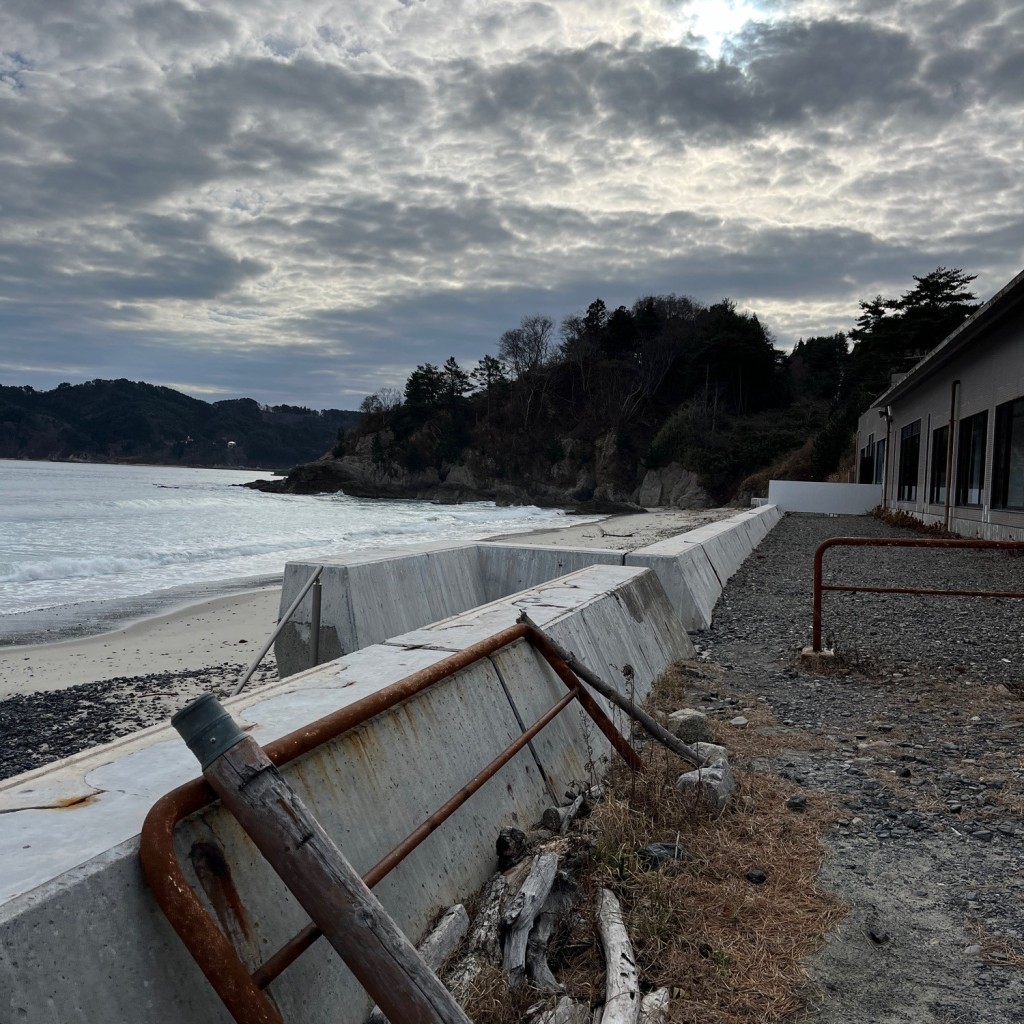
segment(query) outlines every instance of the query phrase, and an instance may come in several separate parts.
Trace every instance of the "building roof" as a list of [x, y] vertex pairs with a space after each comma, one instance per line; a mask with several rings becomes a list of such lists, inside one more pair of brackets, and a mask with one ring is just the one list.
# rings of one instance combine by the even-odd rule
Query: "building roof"
[[872, 408], [886, 405], [911, 390], [924, 379], [944, 366], [971, 343], [1024, 303], [1024, 269], [919, 361], [900, 379], [874, 401]]

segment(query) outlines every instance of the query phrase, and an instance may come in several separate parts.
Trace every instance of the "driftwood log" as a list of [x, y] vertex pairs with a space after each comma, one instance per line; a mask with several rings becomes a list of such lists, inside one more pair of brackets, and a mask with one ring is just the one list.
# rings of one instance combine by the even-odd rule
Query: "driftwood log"
[[500, 930], [502, 907], [510, 888], [509, 880], [499, 872], [490, 879], [481, 896], [479, 908], [474, 918], [466, 940], [464, 954], [447, 974], [447, 986], [458, 1002], [465, 1003], [480, 972], [487, 963], [497, 963], [501, 961]]
[[543, 908], [554, 882], [558, 866], [558, 855], [551, 853], [546, 853], [535, 857], [528, 875], [503, 916], [505, 931], [503, 947], [503, 964], [510, 988], [516, 988], [525, 979], [527, 943], [534, 921]]
[[527, 973], [534, 986], [542, 991], [559, 993], [565, 989], [555, 978], [550, 969], [547, 959], [548, 944], [560, 920], [564, 918], [576, 902], [576, 884], [560, 870], [556, 875], [552, 888], [530, 933], [527, 945], [526, 956]]
[[564, 834], [572, 820], [579, 816], [584, 806], [585, 800], [584, 794], [579, 794], [570, 805], [548, 807], [544, 812], [541, 819], [541, 827], [555, 833]]
[[[424, 961], [431, 970], [437, 973], [446, 959], [457, 947], [468, 931], [469, 919], [466, 909], [462, 904], [456, 904], [445, 913], [436, 925], [417, 948]], [[378, 1006], [374, 1006], [368, 1018], [367, 1024], [386, 1024], [387, 1018]]]
[[621, 909], [617, 898], [606, 888], [599, 892], [597, 918], [598, 930], [604, 952], [606, 967], [606, 997], [600, 1024], [638, 1024], [641, 1007], [641, 998], [632, 945], [622, 919]]
[[652, 737], [672, 751], [698, 768], [702, 766], [702, 760], [695, 750], [680, 740], [658, 723], [655, 719], [629, 699], [582, 664], [575, 656], [560, 645], [536, 625], [525, 610], [521, 610], [518, 621], [529, 626], [545, 637], [555, 651], [579, 678], [583, 680], [641, 725]]

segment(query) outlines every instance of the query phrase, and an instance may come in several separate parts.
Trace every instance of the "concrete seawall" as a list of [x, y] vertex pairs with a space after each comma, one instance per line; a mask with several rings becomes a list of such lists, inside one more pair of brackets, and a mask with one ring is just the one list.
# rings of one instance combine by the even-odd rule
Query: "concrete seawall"
[[[712, 611], [726, 582], [783, 515], [774, 505], [754, 508], [651, 546], [633, 551], [485, 543], [387, 550], [370, 555], [364, 553], [324, 563], [318, 661], [323, 662], [528, 587], [532, 587], [592, 564], [647, 566], [657, 574], [685, 629], [698, 630], [710, 625]], [[310, 628], [312, 597], [306, 597], [282, 632], [274, 648], [282, 678], [310, 666]], [[291, 562], [286, 565], [281, 603], [283, 614], [319, 563]]]
[[[138, 835], [144, 815], [159, 796], [197, 774], [197, 763], [168, 727], [154, 728], [0, 784], [0, 864], [0, 1020], [31, 1024], [105, 1021], [115, 1024], [221, 1024], [231, 1019], [146, 890], [137, 861]], [[521, 640], [283, 769], [358, 870], [366, 870], [454, 792], [566, 691], [545, 662]], [[692, 646], [657, 576], [639, 566], [597, 565], [410, 630], [283, 681], [272, 688], [225, 703], [265, 744], [512, 624], [522, 606], [546, 630], [606, 678], [624, 687], [623, 667], [629, 664], [638, 697], [670, 662], [692, 654]], [[411, 937], [417, 940], [439, 910], [473, 892], [494, 869], [494, 838], [504, 825], [528, 826], [571, 781], [588, 777], [588, 761], [606, 754], [606, 741], [571, 707], [377, 887], [377, 895]], [[175, 845], [186, 875], [251, 967], [304, 925], [303, 914], [229, 815], [217, 803], [180, 824]], [[272, 985], [270, 991], [288, 1024], [363, 1021], [369, 1002], [334, 953], [322, 941]], [[418, 563], [393, 568], [415, 579], [434, 555], [429, 551]], [[466, 577], [464, 595], [475, 600], [484, 574]], [[240, 915], [226, 910], [225, 884], [245, 908]], [[461, 554], [466, 565], [479, 555]]]

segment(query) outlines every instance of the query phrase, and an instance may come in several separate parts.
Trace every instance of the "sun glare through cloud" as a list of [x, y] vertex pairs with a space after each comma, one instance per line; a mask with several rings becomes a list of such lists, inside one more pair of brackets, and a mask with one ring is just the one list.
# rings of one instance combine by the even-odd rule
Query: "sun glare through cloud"
[[683, 9], [681, 16], [684, 30], [704, 41], [704, 48], [710, 57], [719, 59], [728, 40], [735, 35], [751, 20], [765, 20], [765, 15], [756, 5], [742, 0], [695, 0]]

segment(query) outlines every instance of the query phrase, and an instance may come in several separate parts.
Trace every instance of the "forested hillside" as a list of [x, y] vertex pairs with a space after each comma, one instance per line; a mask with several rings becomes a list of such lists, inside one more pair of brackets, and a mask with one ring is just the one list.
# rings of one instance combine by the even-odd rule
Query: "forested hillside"
[[745, 498], [749, 475], [774, 465], [778, 476], [825, 480], [850, 445], [857, 416], [897, 373], [906, 370], [976, 308], [969, 286], [972, 276], [940, 267], [899, 298], [875, 297], [860, 304], [861, 316], [848, 334], [803, 338], [788, 355], [778, 349], [757, 315], [740, 311], [727, 299], [711, 305], [680, 295], [648, 295], [610, 311], [600, 298], [556, 324], [544, 315], [528, 315], [499, 338], [497, 351], [467, 369], [451, 358], [442, 364], [422, 363], [408, 378], [402, 391], [386, 387], [362, 402], [360, 424], [321, 462], [297, 468], [280, 487], [295, 491], [344, 490], [354, 494], [550, 502], [558, 504], [619, 503], [699, 505]]
[[96, 380], [79, 385], [63, 384], [50, 391], [37, 391], [30, 387], [0, 386], [0, 458], [69, 459], [205, 466], [287, 467], [318, 456], [335, 443], [339, 434], [359, 420], [358, 414], [335, 409], [319, 412], [297, 406], [262, 406], [250, 398], [206, 403], [168, 388], [122, 380]]

